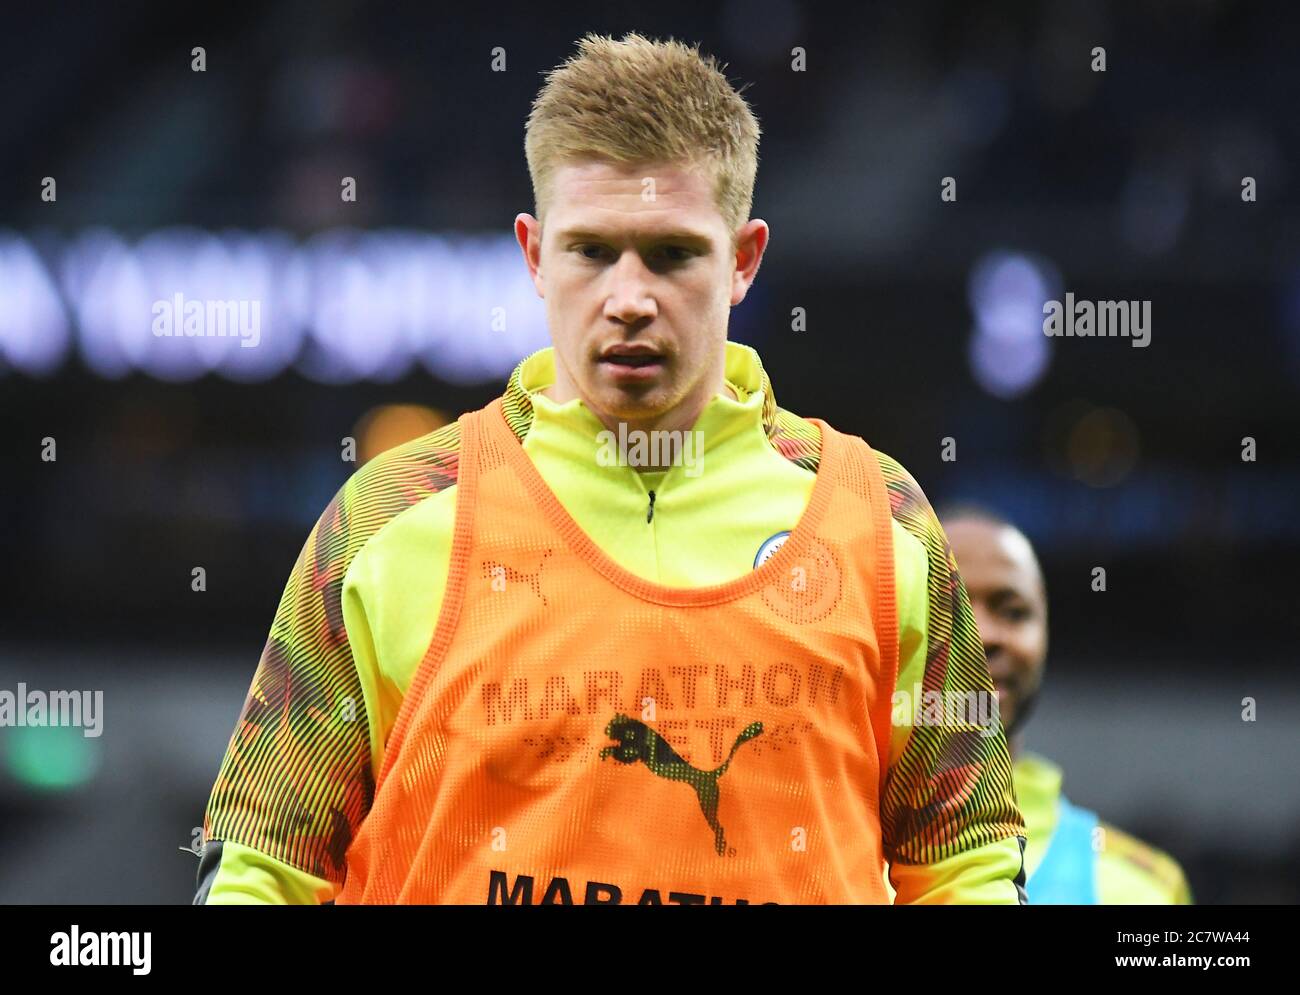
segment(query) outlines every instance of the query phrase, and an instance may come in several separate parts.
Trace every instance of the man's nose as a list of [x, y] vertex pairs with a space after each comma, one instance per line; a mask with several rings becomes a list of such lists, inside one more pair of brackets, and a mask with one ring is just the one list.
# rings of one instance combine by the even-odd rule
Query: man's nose
[[657, 304], [651, 290], [652, 273], [645, 265], [637, 252], [629, 250], [624, 252], [610, 273], [611, 284], [604, 311], [606, 317], [626, 323], [631, 323], [653, 317], [657, 314]]

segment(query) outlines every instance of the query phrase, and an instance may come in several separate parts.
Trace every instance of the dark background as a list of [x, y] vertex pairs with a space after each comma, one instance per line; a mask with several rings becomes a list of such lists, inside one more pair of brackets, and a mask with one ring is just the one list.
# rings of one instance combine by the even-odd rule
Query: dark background
[[[587, 31], [683, 37], [726, 61], [764, 127], [753, 215], [769, 221], [773, 239], [753, 294], [733, 315], [733, 336], [758, 348], [782, 406], [858, 434], [904, 463], [933, 500], [980, 499], [1011, 515], [1037, 544], [1053, 597], [1048, 686], [1029, 744], [1064, 764], [1070, 797], [1176, 856], [1201, 903], [1300, 900], [1300, 706], [1292, 568], [1300, 548], [1300, 266], [1297, 20], [1283, 3], [1063, 3], [839, 5], [752, 0], [730, 3], [507, 5], [229, 4], [205, 17], [144, 3], [56, 5], [9, 14], [0, 43], [0, 555], [0, 687], [103, 688], [107, 715], [103, 738], [0, 728], [0, 901], [188, 901], [195, 864], [188, 847], [290, 568], [315, 518], [351, 471], [339, 443], [411, 404], [426, 428], [495, 397], [517, 359], [546, 340], [538, 303], [504, 343], [486, 313], [525, 273], [509, 241], [513, 215], [534, 208], [523, 153], [523, 123], [541, 77]], [[75, 262], [105, 239], [138, 256], [163, 232], [153, 266], [208, 238], [277, 240], [288, 252], [329, 243], [336, 259], [363, 258], [367, 236], [441, 238], [481, 276], [443, 335], [375, 370], [341, 363], [308, 319], [274, 375], [154, 374], [98, 361], [123, 280], [88, 281]], [[1079, 298], [1151, 301], [1152, 341], [1044, 338], [1040, 304], [1069, 290]], [[993, 376], [1041, 362], [1040, 374], [994, 389], [970, 358], [982, 342]], [[360, 328], [390, 297], [377, 277], [350, 298]], [[300, 291], [307, 301], [330, 290], [328, 269]], [[339, 177], [357, 177], [357, 203], [340, 202]], [[192, 46], [206, 47], [207, 72], [190, 71]], [[270, 313], [261, 335], [269, 348], [283, 328]], [[956, 203], [939, 200], [942, 177], [957, 179]], [[44, 176], [58, 180], [56, 203], [39, 198]], [[791, 71], [793, 47], [807, 49], [807, 72]], [[41, 461], [43, 438], [57, 439], [57, 462]], [[1106, 567], [1107, 591], [1090, 589], [1094, 566]], [[1241, 721], [1246, 696], [1257, 700], [1258, 722]], [[1106, 48], [1106, 72], [1091, 71], [1094, 46]], [[807, 309], [807, 330], [790, 330], [794, 307]], [[1256, 179], [1257, 202], [1241, 200], [1244, 176]], [[191, 569], [202, 565], [208, 589], [191, 590]], [[491, 71], [496, 46], [506, 50], [506, 72]], [[1257, 460], [1242, 461], [1245, 436], [1256, 440]], [[360, 263], [383, 276], [384, 256]]]

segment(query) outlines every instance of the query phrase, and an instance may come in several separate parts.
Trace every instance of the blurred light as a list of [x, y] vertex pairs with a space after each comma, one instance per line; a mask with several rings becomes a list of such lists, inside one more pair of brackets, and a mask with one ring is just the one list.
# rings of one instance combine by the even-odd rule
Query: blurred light
[[44, 376], [56, 369], [63, 361], [70, 345], [68, 321], [53, 279], [30, 244], [15, 233], [0, 231], [0, 372], [10, 366], [30, 376]]
[[1049, 345], [1045, 336], [1030, 340], [1019, 341], [977, 330], [973, 333], [969, 346], [969, 358], [975, 380], [988, 394], [1008, 400], [1022, 395], [1041, 379], [1050, 359]]
[[311, 378], [328, 383], [359, 379], [389, 381], [404, 373], [411, 360], [409, 352], [398, 352], [398, 330], [395, 319], [396, 304], [386, 285], [386, 274], [375, 262], [375, 245], [363, 243], [360, 233], [345, 230], [328, 232], [313, 238], [305, 249], [312, 278], [312, 340], [322, 348], [302, 371]]
[[1001, 326], [1014, 323], [1022, 337], [1042, 336], [1042, 304], [1052, 296], [1052, 284], [1060, 282], [1047, 266], [1026, 254], [1003, 250], [987, 253], [977, 261], [968, 280], [968, 298], [981, 326]]
[[14, 779], [29, 787], [45, 790], [62, 790], [77, 787], [89, 781], [99, 766], [98, 738], [86, 737], [82, 728], [70, 726], [22, 726], [5, 729], [0, 740], [5, 746], [5, 763]]
[[[472, 383], [500, 379], [524, 356], [550, 343], [544, 311], [511, 236], [444, 236], [412, 231], [328, 230], [300, 246], [283, 230], [214, 233], [190, 228], [169, 228], [148, 233], [133, 244], [111, 229], [93, 228], [56, 247], [47, 263], [23, 236], [0, 234], [0, 363], [32, 376], [56, 372], [74, 340], [87, 367], [102, 377], [115, 380], [137, 370], [164, 381], [188, 381], [210, 373], [241, 382], [264, 381], [293, 368], [320, 382], [391, 381], [408, 373], [416, 362], [447, 382]], [[215, 320], [226, 302], [249, 320], [248, 326], [199, 327], [208, 334], [155, 334], [156, 306], [174, 303], [178, 294], [183, 308], [197, 301], [206, 320]]]
[[425, 406], [408, 404], [404, 405], [383, 405], [372, 409], [361, 417], [354, 431], [358, 449], [358, 463], [363, 464], [381, 453], [404, 443], [420, 437], [446, 425], [450, 420], [446, 414], [436, 409]]
[[1050, 361], [1050, 341], [1042, 332], [1043, 303], [1055, 296], [1061, 280], [1052, 266], [1022, 253], [999, 250], [985, 255], [974, 265], [968, 284], [968, 299], [976, 320], [967, 351], [973, 376], [983, 389], [997, 397], [1008, 399], [1024, 394], [1042, 378]]
[[1092, 487], [1108, 487], [1116, 485], [1126, 478], [1136, 465], [1139, 447], [1137, 428], [1127, 414], [1115, 408], [1097, 408], [1088, 412], [1077, 421], [1069, 435], [1066, 452], [1069, 465], [1075, 478]]

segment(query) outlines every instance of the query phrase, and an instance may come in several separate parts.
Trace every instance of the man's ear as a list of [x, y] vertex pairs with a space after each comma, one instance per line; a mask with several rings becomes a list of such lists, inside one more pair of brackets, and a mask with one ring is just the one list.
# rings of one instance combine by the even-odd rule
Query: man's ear
[[541, 234], [541, 224], [538, 219], [527, 213], [521, 213], [516, 216], [514, 224], [515, 235], [523, 253], [524, 259], [538, 296], [544, 298], [544, 283], [540, 268]]
[[760, 219], [751, 219], [736, 233], [735, 268], [732, 279], [731, 298], [731, 305], [735, 306], [743, 301], [756, 276], [769, 239], [769, 229], [767, 223]]

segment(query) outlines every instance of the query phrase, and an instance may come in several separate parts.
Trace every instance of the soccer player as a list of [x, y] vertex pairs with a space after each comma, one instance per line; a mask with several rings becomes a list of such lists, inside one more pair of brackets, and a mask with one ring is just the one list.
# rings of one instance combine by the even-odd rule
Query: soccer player
[[896, 461], [822, 422], [780, 409], [756, 351], [727, 341], [729, 309], [744, 300], [768, 243], [768, 225], [749, 216], [757, 164], [758, 121], [714, 59], [689, 46], [630, 34], [621, 40], [591, 35], [546, 80], [528, 118], [525, 146], [538, 215], [518, 215], [514, 231], [546, 312], [553, 345], [521, 361], [497, 400], [444, 428], [374, 458], [345, 484], [312, 531], [293, 571], [208, 805], [196, 903], [888, 903], [887, 880], [901, 903], [1023, 904], [1024, 824], [1014, 800], [1006, 738], [943, 725], [893, 726], [890, 695], [898, 685], [994, 693], [968, 604], [937, 519], [917, 483]]
[[1040, 692], [1048, 644], [1047, 604], [1044, 578], [1029, 540], [998, 513], [972, 505], [955, 505], [939, 512], [971, 601], [999, 699], [999, 710], [1011, 746], [1016, 794], [1029, 830], [1026, 858], [1029, 900], [1034, 904], [1191, 904], [1190, 890], [1182, 870], [1170, 856], [1101, 821], [1095, 813], [1071, 803], [1061, 791], [1063, 773], [1057, 765], [1024, 749], [1024, 727]]

